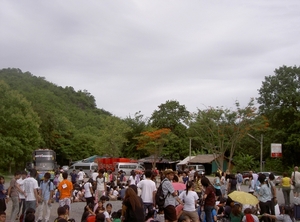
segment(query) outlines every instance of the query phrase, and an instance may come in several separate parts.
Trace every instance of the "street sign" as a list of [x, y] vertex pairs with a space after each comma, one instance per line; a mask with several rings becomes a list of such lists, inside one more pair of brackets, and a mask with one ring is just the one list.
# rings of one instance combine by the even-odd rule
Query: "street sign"
[[271, 143], [271, 157], [275, 158], [280, 157], [282, 157], [282, 144], [276, 143]]

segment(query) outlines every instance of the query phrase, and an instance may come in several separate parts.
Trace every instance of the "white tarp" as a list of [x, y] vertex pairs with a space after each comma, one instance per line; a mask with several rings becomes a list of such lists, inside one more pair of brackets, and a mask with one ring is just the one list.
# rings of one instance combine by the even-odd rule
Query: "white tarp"
[[195, 157], [196, 156], [189, 156], [187, 157], [183, 160], [178, 163], [177, 165], [185, 165], [189, 163], [187, 162]]

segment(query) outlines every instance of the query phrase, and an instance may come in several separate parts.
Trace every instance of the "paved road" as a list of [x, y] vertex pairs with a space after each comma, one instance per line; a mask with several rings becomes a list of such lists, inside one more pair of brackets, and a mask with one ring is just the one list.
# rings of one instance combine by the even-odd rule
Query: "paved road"
[[[77, 222], [80, 221], [81, 221], [81, 215], [82, 215], [85, 204], [84, 202], [78, 202], [76, 203], [72, 203], [71, 207], [70, 216], [72, 218], [74, 218]], [[109, 201], [106, 203], [111, 203], [113, 207], [112, 212], [117, 211], [120, 209], [121, 209], [122, 202], [120, 201]], [[58, 203], [54, 203], [52, 207], [51, 213], [50, 222], [54, 221], [54, 220], [57, 216], [57, 215], [56, 211], [58, 207]], [[277, 199], [279, 204], [284, 204], [284, 201], [282, 192], [277, 190]], [[11, 201], [9, 201], [7, 209], [7, 211], [8, 219], [11, 211]], [[244, 191], [248, 191], [248, 186], [244, 185], [242, 185], [242, 190]], [[293, 199], [293, 194], [291, 191], [291, 203], [293, 203], [294, 197]], [[5, 185], [6, 189], [9, 185], [9, 181], [6, 181]], [[212, 176], [210, 179], [213, 180]]]

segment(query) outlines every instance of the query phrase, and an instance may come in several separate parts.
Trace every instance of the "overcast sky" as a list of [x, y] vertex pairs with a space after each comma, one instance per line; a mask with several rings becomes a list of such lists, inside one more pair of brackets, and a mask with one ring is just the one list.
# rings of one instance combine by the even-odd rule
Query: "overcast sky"
[[28, 71], [37, 76], [45, 77], [49, 81], [60, 86], [72, 86], [76, 91], [86, 89], [95, 97], [98, 108], [102, 108], [117, 116], [124, 118], [139, 111], [147, 117], [161, 104], [169, 100], [177, 100], [191, 112], [209, 107], [223, 106], [232, 109], [237, 99], [244, 107], [252, 97], [256, 98], [265, 76], [273, 75], [275, 69], [283, 65], [292, 66], [299, 66], [300, 56], [300, 0], [283, 1], [279, 0], [265, 1], [259, 0], [243, 1], [239, 0], [217, 1], [199, 0], [195, 1], [159, 0], [96, 0], [92, 1], [66, 0], [36, 1], [0, 0], [0, 68], [20, 68], [23, 72]]

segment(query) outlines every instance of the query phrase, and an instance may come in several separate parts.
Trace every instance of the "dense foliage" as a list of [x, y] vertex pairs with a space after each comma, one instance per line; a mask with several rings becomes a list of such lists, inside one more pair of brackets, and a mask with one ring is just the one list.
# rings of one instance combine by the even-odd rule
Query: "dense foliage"
[[264, 115], [269, 119], [271, 130], [266, 136], [270, 143], [281, 143], [283, 146], [283, 160], [285, 165], [295, 164], [299, 164], [299, 160], [298, 156], [300, 155], [300, 138], [299, 134], [300, 130], [300, 67], [291, 67], [283, 66], [275, 70], [275, 75], [266, 76], [261, 88], [259, 90], [259, 96], [258, 100], [260, 113]]
[[[0, 69], [0, 147], [2, 154], [0, 161], [0, 168], [7, 171], [12, 167], [24, 167], [26, 161], [30, 161], [32, 150], [39, 148], [49, 148], [56, 151], [58, 163], [62, 165], [80, 159], [95, 155], [102, 155], [118, 157], [142, 158], [152, 154], [172, 160], [179, 160], [185, 158], [189, 153], [189, 147], [193, 155], [211, 153], [224, 156], [240, 170], [248, 170], [249, 167], [259, 169], [260, 149], [260, 142], [248, 136], [249, 134], [258, 139], [263, 134], [263, 157], [265, 170], [283, 170], [285, 166], [289, 166], [300, 163], [298, 158], [300, 141], [299, 133], [300, 129], [300, 68], [283, 66], [275, 70], [275, 75], [265, 77], [257, 100], [260, 105], [258, 110], [252, 98], [247, 106], [242, 108], [238, 101], [234, 110], [221, 107], [212, 107], [192, 113], [176, 100], [169, 100], [159, 105], [149, 118], [145, 117], [139, 112], [124, 119], [112, 115], [106, 110], [97, 108], [95, 98], [86, 90], [75, 91], [71, 86], [61, 87], [47, 81], [42, 77], [37, 77], [28, 72], [23, 73], [20, 69]], [[270, 143], [283, 143], [283, 159], [274, 159], [270, 158]]]

